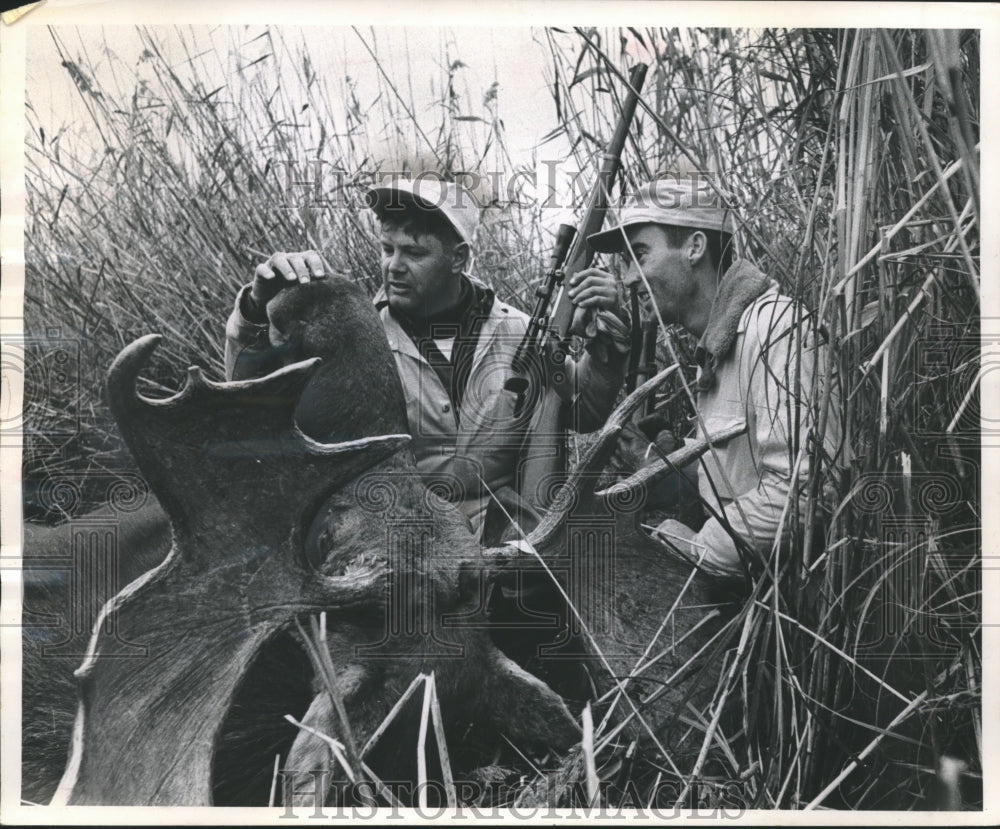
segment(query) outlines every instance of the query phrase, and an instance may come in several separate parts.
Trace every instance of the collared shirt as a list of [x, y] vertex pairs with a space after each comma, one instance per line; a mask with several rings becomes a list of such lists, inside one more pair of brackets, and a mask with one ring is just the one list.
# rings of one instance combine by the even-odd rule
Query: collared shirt
[[[477, 532], [481, 529], [490, 492], [515, 483], [519, 453], [529, 424], [515, 420], [516, 394], [506, 388], [506, 382], [512, 375], [512, 360], [527, 328], [527, 315], [496, 299], [488, 316], [482, 322], [459, 412], [453, 411], [453, 402], [439, 376], [386, 307], [380, 313], [403, 386], [412, 439], [411, 448], [424, 481], [459, 506]], [[571, 406], [571, 422], [580, 432], [600, 428], [612, 409], [624, 376], [626, 353], [606, 346], [599, 355], [592, 351], [565, 365], [561, 380], [551, 384]]]
[[[451, 399], [453, 411], [457, 419], [468, 381], [477, 344], [483, 324], [489, 317], [495, 301], [494, 293], [488, 288], [462, 277], [460, 299], [454, 308], [429, 318], [413, 319], [390, 310], [390, 314], [416, 345], [420, 354], [436, 372]], [[388, 306], [388, 301], [383, 299], [375, 304], [380, 311]]]

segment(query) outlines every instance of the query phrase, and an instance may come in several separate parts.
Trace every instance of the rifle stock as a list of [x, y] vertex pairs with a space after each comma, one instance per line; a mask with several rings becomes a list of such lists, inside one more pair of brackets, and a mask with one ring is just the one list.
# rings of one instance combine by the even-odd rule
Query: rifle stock
[[[598, 178], [592, 190], [580, 229], [567, 256], [563, 270], [565, 275], [550, 318], [550, 326], [543, 339], [542, 352], [550, 351], [556, 368], [567, 360], [570, 338], [573, 333], [580, 333], [581, 314], [579, 319], [568, 294], [568, 286], [574, 275], [590, 267], [594, 254], [587, 243], [587, 237], [601, 230], [608, 207], [610, 193], [621, 166], [621, 156], [635, 112], [647, 69], [646, 65], [638, 64], [632, 68], [629, 79], [630, 89], [613, 136], [604, 155]], [[570, 426], [568, 405], [549, 384], [541, 394], [522, 452], [519, 473], [519, 493], [536, 510], [546, 510], [566, 476], [567, 464], [566, 429]]]

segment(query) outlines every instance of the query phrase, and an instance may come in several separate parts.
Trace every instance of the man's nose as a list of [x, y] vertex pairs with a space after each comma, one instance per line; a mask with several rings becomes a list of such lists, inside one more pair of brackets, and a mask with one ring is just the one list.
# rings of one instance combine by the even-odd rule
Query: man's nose
[[388, 272], [397, 273], [403, 270], [402, 258], [399, 253], [395, 253], [387, 258], [386, 268]]

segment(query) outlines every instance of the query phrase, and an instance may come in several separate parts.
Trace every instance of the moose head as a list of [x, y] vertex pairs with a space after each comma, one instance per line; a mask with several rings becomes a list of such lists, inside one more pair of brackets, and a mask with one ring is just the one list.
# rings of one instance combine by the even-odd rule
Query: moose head
[[[663, 378], [649, 380], [615, 411], [536, 530], [516, 543], [483, 551], [459, 512], [420, 483], [409, 449], [402, 390], [375, 310], [357, 286], [338, 278], [286, 290], [273, 301], [271, 343], [295, 362], [258, 379], [215, 384], [190, 368], [185, 388], [169, 399], [150, 400], [136, 392], [136, 380], [160, 338], [151, 334], [124, 349], [107, 378], [110, 404], [126, 442], [170, 520], [174, 543], [164, 562], [129, 585], [105, 607], [78, 675], [81, 696], [69, 762], [54, 802], [71, 804], [210, 805], [214, 742], [240, 682], [258, 651], [302, 616], [326, 612], [329, 656], [357, 741], [371, 737], [413, 676], [434, 671], [443, 711], [492, 720], [515, 741], [539, 742], [564, 751], [580, 740], [580, 728], [560, 695], [500, 652], [481, 623], [483, 587], [499, 572], [525, 566], [544, 569], [558, 582], [569, 603], [575, 640], [555, 649], [588, 665], [607, 723], [606, 735], [649, 739], [671, 765], [699, 752], [701, 732], [686, 723], [685, 705], [712, 683], [693, 657], [710, 651], [719, 626], [708, 584], [700, 573], [638, 528], [643, 486], [666, 466], [597, 493], [597, 482], [624, 422]], [[329, 697], [321, 694], [312, 707], [337, 730]], [[706, 447], [683, 449], [692, 457]]]

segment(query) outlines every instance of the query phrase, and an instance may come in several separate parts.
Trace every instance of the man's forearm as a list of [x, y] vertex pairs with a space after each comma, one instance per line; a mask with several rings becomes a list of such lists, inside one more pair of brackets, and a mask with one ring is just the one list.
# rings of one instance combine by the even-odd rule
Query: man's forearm
[[268, 339], [268, 328], [265, 317], [261, 323], [247, 318], [255, 310], [249, 307], [249, 286], [245, 286], [237, 295], [234, 307], [226, 323], [225, 362], [226, 380], [250, 379], [266, 375], [279, 366], [270, 366], [276, 360]]

